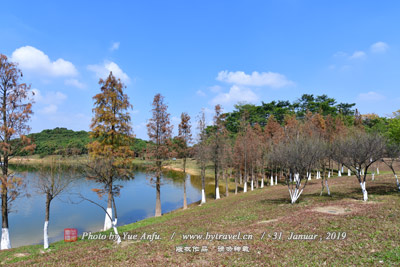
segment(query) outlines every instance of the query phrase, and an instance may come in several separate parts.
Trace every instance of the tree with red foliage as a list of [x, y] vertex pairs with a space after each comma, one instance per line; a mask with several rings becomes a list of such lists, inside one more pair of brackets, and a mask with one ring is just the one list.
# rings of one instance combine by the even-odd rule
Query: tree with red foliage
[[20, 81], [23, 77], [22, 73], [15, 63], [9, 62], [5, 55], [0, 54], [0, 113], [1, 117], [0, 124], [0, 161], [2, 172], [0, 177], [1, 183], [2, 228], [1, 247], [2, 250], [11, 248], [11, 244], [8, 230], [9, 226], [8, 215], [10, 211], [12, 201], [22, 194], [24, 186], [22, 178], [15, 177], [13, 173], [9, 172], [9, 160], [18, 153], [24, 151], [33, 151], [35, 146], [26, 135], [30, 129], [27, 123], [30, 119], [32, 114], [32, 105], [33, 101], [30, 97], [34, 95], [30, 90], [30, 86]]

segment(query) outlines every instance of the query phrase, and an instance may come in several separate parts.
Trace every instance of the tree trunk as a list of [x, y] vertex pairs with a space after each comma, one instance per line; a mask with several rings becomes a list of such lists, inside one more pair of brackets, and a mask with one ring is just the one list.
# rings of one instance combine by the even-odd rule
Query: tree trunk
[[184, 157], [183, 160], [183, 166], [184, 180], [183, 187], [184, 191], [183, 202], [183, 209], [187, 209], [187, 202], [186, 185], [187, 176], [186, 173], [186, 157]]
[[229, 196], [228, 179], [228, 176], [226, 172], [225, 171], [223, 175], [225, 176], [226, 190], [226, 196]]
[[363, 196], [363, 200], [366, 201], [368, 200], [368, 193], [367, 193], [365, 181], [363, 182], [361, 182], [360, 185], [362, 190]]
[[11, 244], [9, 236], [8, 223], [8, 209], [7, 196], [8, 198], [7, 185], [3, 183], [2, 184], [2, 192], [1, 196], [2, 200], [2, 229], [1, 246], [1, 250], [7, 249], [11, 249]]
[[45, 215], [44, 232], [44, 249], [46, 249], [49, 247], [48, 236], [48, 229], [49, 219], [50, 209], [50, 205], [52, 198], [50, 194], [48, 192], [46, 195], [46, 206]]
[[187, 200], [186, 185], [187, 175], [184, 173], [185, 176], [183, 186], [184, 191], [183, 202], [183, 209], [187, 209]]
[[160, 174], [157, 174], [156, 187], [156, 204], [155, 213], [155, 217], [157, 217], [161, 216], [161, 208], [160, 191]]
[[261, 180], [262, 178], [261, 183], [261, 188], [265, 187], [264, 186], [265, 172], [264, 174], [263, 167], [260, 174]]
[[112, 183], [108, 188], [108, 198], [107, 207], [107, 211], [105, 215], [105, 219], [104, 226], [103, 230], [105, 231], [112, 228], [112, 216], [113, 218], [112, 211]]
[[215, 178], [215, 199], [220, 199], [219, 184], [218, 173], [214, 174], [216, 175]]
[[[11, 249], [11, 244], [9, 236], [8, 223], [8, 190], [7, 185], [3, 180], [1, 187], [2, 187], [1, 191], [2, 207], [2, 229], [1, 246], [1, 250], [7, 249]], [[3, 161], [2, 171], [4, 178], [8, 180], [8, 155], [6, 154]]]
[[241, 173], [240, 175], [240, 171], [239, 169], [237, 175], [235, 175], [235, 194], [239, 193], [238, 192], [238, 182], [237, 179], [238, 181], [237, 177], [239, 175], [240, 177]]
[[329, 184], [328, 186], [328, 181], [329, 180], [325, 179], [326, 189], [327, 187], [328, 196], [332, 195], [330, 193]]
[[202, 197], [201, 204], [202, 204], [206, 203], [205, 190], [205, 166], [202, 166], [201, 172], [202, 186]]
[[246, 172], [243, 180], [244, 184], [244, 193], [248, 192], [247, 191], [247, 175]]
[[254, 171], [252, 167], [251, 174], [251, 191], [255, 190], [254, 189]]
[[117, 211], [115, 203], [114, 196], [112, 199], [113, 207], [115, 215], [115, 220], [113, 222], [113, 228], [115, 235], [117, 244], [120, 244], [121, 242], [121, 238], [119, 234], [116, 225], [117, 227]]

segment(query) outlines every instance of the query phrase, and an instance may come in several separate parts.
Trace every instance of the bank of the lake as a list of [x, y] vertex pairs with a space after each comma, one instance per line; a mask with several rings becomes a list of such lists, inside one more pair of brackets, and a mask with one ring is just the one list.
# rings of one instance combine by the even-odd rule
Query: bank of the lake
[[[370, 200], [364, 204], [359, 186], [355, 176], [329, 179], [332, 197], [320, 196], [320, 180], [311, 180], [305, 191], [295, 205], [290, 204], [287, 186], [280, 185], [231, 196], [217, 200], [208, 199], [206, 204], [200, 206], [193, 204], [186, 210], [177, 210], [156, 218], [152, 217], [135, 223], [118, 227], [119, 232], [137, 236], [157, 234], [162, 240], [125, 240], [118, 246], [111, 240], [80, 240], [74, 243], [66, 243], [62, 241], [51, 244], [49, 251], [43, 252], [40, 245], [22, 247], [0, 252], [0, 263], [12, 266], [30, 265], [85, 266], [179, 266], [187, 265], [200, 266], [218, 265], [235, 266], [296, 266], [300, 265], [357, 266], [398, 265], [400, 261], [400, 234], [398, 226], [400, 219], [400, 198], [392, 175], [378, 175], [373, 182], [368, 178], [367, 185]], [[183, 240], [183, 234], [211, 234], [236, 235], [251, 235], [253, 239], [227, 240]], [[292, 232], [298, 235], [318, 235], [317, 240], [287, 240]], [[281, 234], [281, 239], [273, 240], [274, 233]], [[345, 232], [345, 238], [333, 238], [334, 232], [336, 237]], [[207, 252], [203, 251], [195, 252], [199, 248], [208, 248]], [[249, 252], [242, 251], [248, 248]]]

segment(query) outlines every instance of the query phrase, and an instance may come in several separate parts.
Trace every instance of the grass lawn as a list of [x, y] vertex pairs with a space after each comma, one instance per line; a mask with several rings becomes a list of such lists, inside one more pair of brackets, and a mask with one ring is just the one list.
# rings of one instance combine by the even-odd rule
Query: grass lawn
[[[293, 205], [289, 203], [289, 194], [286, 186], [279, 185], [230, 196], [216, 201], [208, 199], [206, 205], [191, 204], [188, 210], [178, 210], [156, 218], [150, 218], [118, 228], [119, 232], [138, 236], [138, 240], [125, 240], [118, 246], [111, 240], [79, 240], [73, 243], [58, 242], [50, 245], [50, 249], [44, 252], [41, 245], [21, 247], [0, 252], [0, 264], [11, 266], [37, 265], [42, 266], [175, 266], [313, 266], [317, 265], [340, 266], [398, 266], [400, 262], [400, 193], [396, 191], [396, 185], [392, 174], [377, 175], [374, 181], [367, 180], [369, 202], [363, 202], [360, 186], [354, 176], [329, 179], [332, 197], [320, 196], [320, 180], [311, 180], [297, 203]], [[253, 239], [245, 240], [183, 240], [183, 234], [201, 234], [205, 236], [207, 232], [211, 234], [239, 235]], [[317, 235], [315, 240], [287, 240], [292, 233], [298, 235]], [[157, 233], [162, 240], [140, 240], [144, 233], [149, 234]], [[208, 252], [192, 252], [206, 247]], [[181, 248], [185, 252], [175, 252]], [[274, 240], [274, 236], [282, 237]], [[243, 252], [247, 247], [249, 251]]]

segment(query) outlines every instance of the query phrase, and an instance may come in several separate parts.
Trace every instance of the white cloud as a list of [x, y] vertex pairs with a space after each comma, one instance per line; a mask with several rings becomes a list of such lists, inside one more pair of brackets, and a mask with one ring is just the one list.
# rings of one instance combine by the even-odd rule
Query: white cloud
[[119, 49], [120, 43], [121, 42], [114, 42], [110, 48], [111, 51], [114, 51]]
[[43, 52], [31, 46], [25, 46], [15, 50], [12, 54], [11, 61], [17, 62], [20, 68], [24, 71], [30, 71], [43, 76], [60, 77], [66, 77], [77, 76], [78, 72], [74, 65], [70, 62], [60, 58], [52, 62], [49, 57]]
[[41, 107], [38, 111], [38, 113], [45, 114], [52, 114], [56, 113], [58, 109], [58, 105], [62, 104], [67, 98], [68, 97], [64, 94], [60, 92], [53, 92], [53, 91], [42, 94], [37, 88], [31, 90], [34, 92], [33, 100]]
[[222, 88], [221, 86], [217, 85], [209, 87], [209, 90], [214, 93], [216, 93], [221, 92]]
[[39, 113], [48, 115], [53, 114], [55, 114], [57, 112], [58, 108], [58, 106], [53, 104], [49, 104], [51, 105], [46, 106], [38, 111]]
[[225, 105], [234, 104], [238, 102], [247, 102], [252, 103], [257, 102], [259, 98], [258, 97], [252, 90], [246, 88], [242, 88], [236, 85], [233, 85], [230, 89], [228, 93], [221, 93], [219, 94], [211, 100], [211, 104], [215, 105], [218, 104]]
[[376, 53], [383, 53], [387, 51], [389, 47], [385, 42], [381, 42], [382, 41], [372, 44], [370, 48], [371, 52]]
[[362, 59], [366, 58], [366, 53], [362, 51], [356, 51], [348, 58], [353, 59]]
[[87, 86], [76, 79], [67, 79], [69, 80], [65, 80], [64, 83], [66, 85], [68, 85], [76, 87], [80, 89], [85, 89], [86, 87]]
[[196, 95], [203, 97], [207, 95], [201, 90], [198, 90], [196, 93]]
[[283, 75], [278, 73], [268, 72], [264, 72], [260, 73], [255, 71], [251, 74], [247, 74], [242, 71], [231, 72], [225, 71], [220, 71], [216, 79], [223, 82], [241, 85], [254, 86], [268, 86], [277, 88], [295, 84], [289, 80]]
[[362, 101], [374, 101], [374, 100], [378, 101], [386, 99], [386, 97], [385, 96], [380, 94], [376, 92], [371, 91], [367, 93], [360, 93], [357, 98], [357, 100]]
[[128, 75], [124, 72], [122, 70], [115, 62], [106, 61], [101, 65], [88, 65], [88, 69], [96, 74], [97, 78], [101, 78], [103, 79], [107, 78], [110, 72], [112, 72], [115, 77], [119, 78], [125, 83], [129, 83], [130, 79]]

